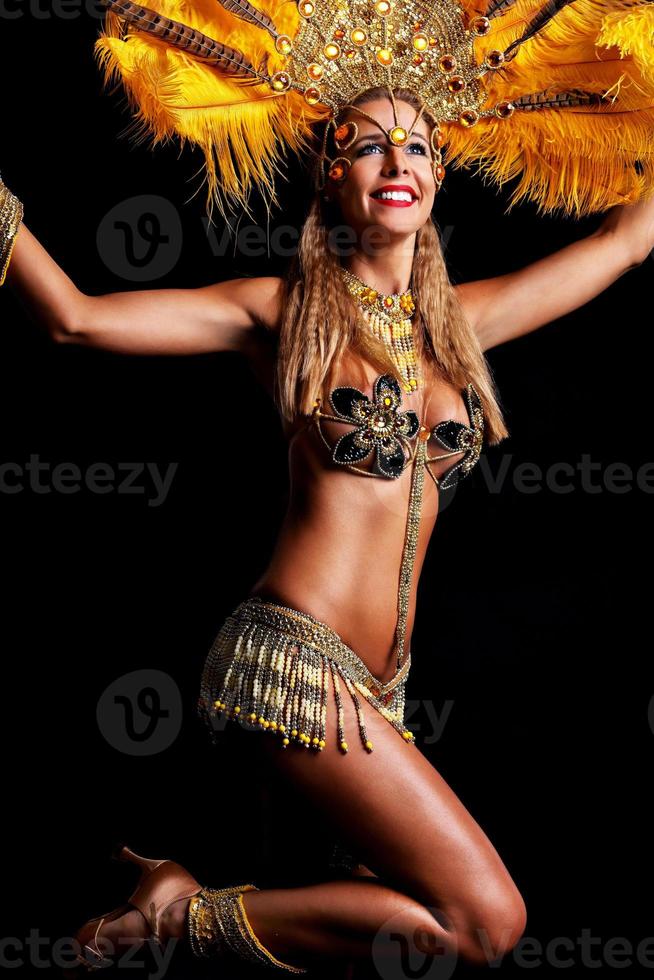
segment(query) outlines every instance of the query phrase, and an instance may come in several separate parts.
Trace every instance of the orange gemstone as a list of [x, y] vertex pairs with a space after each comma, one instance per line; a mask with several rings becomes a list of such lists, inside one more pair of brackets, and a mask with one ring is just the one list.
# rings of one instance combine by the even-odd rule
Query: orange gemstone
[[450, 54], [446, 54], [440, 57], [437, 65], [442, 72], [447, 73], [452, 72], [456, 67], [456, 60], [454, 56]]
[[351, 39], [354, 44], [358, 45], [362, 45], [366, 43], [367, 37], [366, 31], [360, 28], [355, 28], [351, 33]]
[[276, 39], [275, 44], [276, 50], [280, 53], [285, 55], [289, 54], [292, 49], [292, 41], [288, 35], [279, 35]]
[[459, 115], [459, 123], [466, 128], [468, 128], [476, 124], [479, 118], [478, 113], [473, 109], [467, 109]]
[[306, 89], [304, 93], [304, 97], [307, 104], [311, 105], [315, 105], [320, 101], [321, 95], [320, 90], [316, 87], [311, 86]]
[[465, 80], [462, 76], [454, 75], [449, 78], [447, 85], [449, 91], [453, 93], [457, 93], [461, 92], [466, 88], [466, 84]]
[[445, 168], [442, 164], [438, 164], [434, 169], [435, 175], [438, 181], [441, 182], [444, 178], [446, 173]]
[[383, 302], [385, 306], [389, 308], [393, 306], [393, 301], [392, 297], [387, 296], [386, 298], [385, 296]]
[[335, 131], [334, 138], [339, 148], [344, 149], [346, 148], [346, 144], [356, 137], [357, 130], [356, 123], [348, 122], [340, 125]]
[[382, 48], [377, 52], [376, 56], [379, 63], [384, 66], [389, 66], [393, 64], [394, 58], [393, 53], [390, 49], [386, 48]]
[[485, 61], [492, 68], [498, 68], [505, 62], [505, 54], [500, 50], [492, 50], [487, 53]]
[[484, 16], [477, 16], [472, 19], [469, 26], [472, 31], [475, 35], [480, 36], [487, 34], [490, 30], [491, 26], [490, 20]]
[[375, 8], [378, 14], [382, 16], [386, 16], [391, 12], [392, 6], [389, 0], [377, 0], [377, 3], [375, 4]]
[[341, 52], [341, 48], [337, 43], [333, 42], [334, 43], [329, 43], [324, 47], [323, 52], [326, 58], [330, 60], [335, 60], [340, 56]]
[[419, 54], [415, 54], [413, 57], [412, 62], [416, 66], [421, 64], [424, 62], [424, 58]]
[[300, 14], [305, 17], [310, 17], [314, 15], [315, 9], [314, 3], [310, 0], [302, 0], [298, 7]]
[[345, 179], [349, 170], [349, 166], [345, 160], [339, 160], [332, 164], [328, 173], [330, 179], [339, 182]]
[[323, 67], [316, 63], [312, 63], [308, 65], [307, 71], [310, 78], [316, 81], [321, 79], [323, 75], [324, 71]]
[[274, 74], [271, 79], [271, 86], [276, 91], [282, 92], [287, 90], [291, 84], [291, 79], [288, 73], [280, 71]]
[[495, 114], [500, 118], [509, 118], [515, 110], [515, 105], [511, 102], [507, 100], [504, 100], [495, 106]]
[[416, 51], [426, 51], [429, 47], [429, 39], [427, 35], [423, 33], [416, 33], [413, 38], [413, 46]]
[[334, 37], [338, 39], [341, 39], [345, 37], [345, 31], [341, 29], [338, 29], [334, 31]]
[[396, 145], [404, 145], [408, 139], [408, 132], [404, 127], [398, 126], [392, 128], [389, 133], [390, 138], [392, 143]]

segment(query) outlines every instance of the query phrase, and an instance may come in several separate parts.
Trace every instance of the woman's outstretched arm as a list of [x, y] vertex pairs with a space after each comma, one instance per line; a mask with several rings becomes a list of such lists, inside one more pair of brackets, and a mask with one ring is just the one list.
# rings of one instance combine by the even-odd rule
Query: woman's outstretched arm
[[53, 341], [86, 345], [128, 354], [159, 355], [181, 355], [233, 350], [246, 352], [257, 327], [274, 330], [279, 316], [281, 280], [276, 277], [231, 280], [195, 289], [160, 289], [110, 293], [96, 297], [82, 293], [24, 224], [19, 227], [5, 282], [17, 295], [33, 319], [45, 327]]
[[642, 264], [654, 246], [654, 196], [633, 205], [614, 207], [594, 233], [520, 270], [502, 276], [465, 283], [456, 287], [466, 315], [485, 350], [530, 332], [577, 309], [597, 296], [626, 272]]

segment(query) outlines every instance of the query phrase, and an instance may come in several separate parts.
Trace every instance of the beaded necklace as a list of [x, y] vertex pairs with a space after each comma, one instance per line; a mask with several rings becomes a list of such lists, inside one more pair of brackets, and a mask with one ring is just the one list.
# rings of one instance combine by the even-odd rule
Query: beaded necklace
[[342, 275], [349, 292], [356, 299], [366, 321], [374, 335], [383, 342], [392, 361], [404, 381], [403, 388], [408, 393], [412, 393], [420, 387], [422, 378], [414, 345], [412, 318], [415, 312], [415, 303], [410, 290], [400, 294], [385, 295], [370, 287], [348, 269], [341, 267]]

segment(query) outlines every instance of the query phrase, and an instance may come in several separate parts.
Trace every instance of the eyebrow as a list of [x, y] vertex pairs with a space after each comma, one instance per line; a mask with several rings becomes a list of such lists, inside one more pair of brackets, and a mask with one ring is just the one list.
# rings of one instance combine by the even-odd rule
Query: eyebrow
[[[365, 135], [357, 138], [351, 146], [350, 149], [354, 148], [361, 142], [365, 140], [369, 142], [379, 142], [383, 140], [388, 142], [388, 137], [384, 134], [380, 133], [378, 136], [370, 135]], [[411, 140], [415, 137], [422, 140], [429, 146], [429, 140], [420, 133], [415, 132], [411, 134]]]

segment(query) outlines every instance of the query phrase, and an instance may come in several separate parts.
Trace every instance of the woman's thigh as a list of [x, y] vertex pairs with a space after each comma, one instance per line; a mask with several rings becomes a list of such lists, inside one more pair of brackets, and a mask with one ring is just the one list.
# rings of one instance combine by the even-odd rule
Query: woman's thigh
[[283, 750], [278, 734], [243, 732], [243, 739], [253, 739], [278, 798], [274, 809], [283, 808], [285, 791], [291, 793], [294, 805], [286, 814], [290, 834], [317, 812], [321, 817], [321, 833], [326, 826], [349, 847], [359, 860], [387, 884], [444, 914], [454, 929], [470, 928], [475, 922], [482, 926], [500, 919], [518, 928], [525, 909], [518, 889], [492, 843], [450, 787], [415, 745], [407, 743], [370, 703], [360, 698], [373, 751], [366, 751], [358, 734], [356, 710], [349, 694], [340, 685], [349, 751], [344, 755], [336, 745], [336, 711], [330, 677], [327, 716], [327, 744], [321, 752], [293, 743]]

